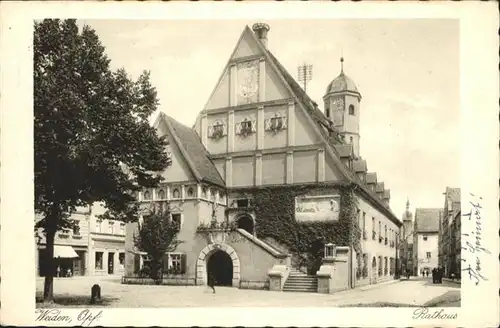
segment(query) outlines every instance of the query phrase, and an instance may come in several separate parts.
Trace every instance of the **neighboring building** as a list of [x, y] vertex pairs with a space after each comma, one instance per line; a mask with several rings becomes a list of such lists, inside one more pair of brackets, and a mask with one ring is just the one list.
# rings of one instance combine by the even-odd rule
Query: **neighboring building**
[[443, 212], [443, 216], [440, 225], [440, 233], [439, 244], [440, 254], [439, 263], [444, 268], [446, 276], [450, 276], [451, 273], [455, 273], [456, 276], [459, 276], [461, 271], [461, 216], [461, 195], [460, 188], [453, 188], [447, 187], [444, 194], [445, 198], [445, 202]]
[[[354, 187], [361, 238], [359, 248], [350, 237], [355, 226], [349, 222], [347, 229], [330, 237], [335, 244], [349, 247], [349, 269], [339, 274], [349, 288], [390, 279], [395, 269], [396, 239], [401, 223], [389, 208], [390, 192], [374, 173], [368, 172], [366, 161], [360, 157], [359, 140], [360, 101], [361, 96], [354, 83], [343, 71], [328, 85], [324, 98], [325, 112], [321, 111], [267, 48], [267, 33], [270, 27], [265, 24], [255, 24], [252, 29], [245, 27], [230, 58], [205, 107], [197, 118], [193, 128], [185, 126], [165, 114], [160, 114], [154, 125], [158, 133], [167, 137], [173, 164], [162, 173], [166, 182], [156, 189], [139, 193], [138, 200], [144, 207], [145, 213], [152, 202], [166, 200], [170, 202], [174, 219], [181, 222], [179, 239], [184, 241], [173, 254], [166, 254], [165, 270], [177, 270], [176, 279], [185, 284], [206, 285], [208, 275], [213, 273], [220, 284], [243, 287], [266, 288], [269, 282], [268, 271], [275, 267], [285, 266], [292, 271], [302, 269], [299, 261], [272, 231], [262, 229], [280, 216], [297, 221], [342, 221], [341, 191], [344, 186]], [[139, 227], [135, 222], [127, 225], [126, 250], [126, 276], [137, 275], [145, 259], [144, 255], [135, 248], [132, 237]], [[218, 225], [235, 223], [239, 229], [228, 232], [218, 228], [209, 228], [213, 219]], [[278, 200], [268, 208], [262, 209], [262, 195]], [[276, 229], [286, 229], [282, 224], [277, 224]], [[310, 275], [314, 274], [316, 269], [309, 267]]]
[[[54, 255], [56, 262], [60, 269], [61, 274], [65, 274], [69, 268], [73, 276], [92, 275], [122, 275], [124, 271], [125, 251], [124, 253], [125, 237], [125, 224], [123, 223], [111, 220], [99, 220], [97, 216], [104, 213], [104, 207], [99, 204], [94, 204], [91, 211], [87, 208], [80, 208], [70, 217], [77, 222], [73, 229], [60, 231], [56, 233], [54, 245]], [[40, 230], [37, 234], [36, 240], [36, 245], [37, 249], [36, 253], [37, 275], [41, 276], [45, 276], [50, 268], [47, 267], [46, 254], [46, 243], [44, 234]]]
[[438, 267], [438, 242], [440, 217], [442, 216], [442, 210], [440, 209], [417, 208], [415, 212], [415, 218], [413, 238], [413, 256], [414, 274], [419, 275], [426, 271], [430, 274], [433, 269]]
[[414, 229], [413, 214], [410, 210], [410, 205], [409, 200], [407, 200], [406, 209], [402, 216], [403, 225], [400, 231], [399, 240], [399, 251], [400, 265], [401, 273], [404, 274], [408, 268], [413, 276], [415, 275], [413, 263], [413, 235]]

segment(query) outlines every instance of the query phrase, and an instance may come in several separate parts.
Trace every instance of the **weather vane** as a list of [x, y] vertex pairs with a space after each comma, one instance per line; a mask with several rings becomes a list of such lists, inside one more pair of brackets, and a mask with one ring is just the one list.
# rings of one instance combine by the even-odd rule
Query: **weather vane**
[[312, 65], [304, 63], [304, 64], [298, 66], [298, 80], [303, 83], [303, 88], [306, 93], [307, 89], [307, 84], [312, 78]]

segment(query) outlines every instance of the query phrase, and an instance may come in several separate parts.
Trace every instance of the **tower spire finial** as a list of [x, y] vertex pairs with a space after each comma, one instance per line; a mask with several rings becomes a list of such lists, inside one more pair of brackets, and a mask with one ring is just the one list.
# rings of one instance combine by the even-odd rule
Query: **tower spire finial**
[[340, 60], [341, 64], [341, 74], [343, 74], [343, 64], [344, 60], [343, 53], [343, 49], [341, 45], [341, 56]]
[[409, 198], [407, 198], [406, 208], [408, 212], [409, 211], [410, 201], [409, 203]]

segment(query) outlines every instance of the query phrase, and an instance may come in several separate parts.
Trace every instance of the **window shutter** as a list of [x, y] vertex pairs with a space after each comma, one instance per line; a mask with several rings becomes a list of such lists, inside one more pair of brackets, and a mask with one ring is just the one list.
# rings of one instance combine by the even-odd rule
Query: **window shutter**
[[187, 258], [186, 254], [181, 254], [181, 273], [184, 274], [186, 273], [186, 266]]
[[235, 126], [235, 134], [237, 135], [241, 134], [241, 123], [237, 123]]
[[252, 121], [251, 122], [251, 130], [252, 132], [256, 132], [256, 121], [254, 120]]
[[286, 129], [287, 127], [287, 118], [288, 117], [284, 116], [282, 118], [282, 129]]
[[209, 126], [208, 129], [208, 137], [212, 137], [213, 135], [214, 130], [212, 126]]

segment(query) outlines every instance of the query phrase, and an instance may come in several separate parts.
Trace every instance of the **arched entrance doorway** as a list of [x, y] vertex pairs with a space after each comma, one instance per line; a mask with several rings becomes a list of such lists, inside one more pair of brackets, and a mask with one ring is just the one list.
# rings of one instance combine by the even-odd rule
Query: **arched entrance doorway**
[[208, 271], [209, 267], [208, 263], [212, 258], [213, 262], [209, 266], [215, 265], [219, 262], [223, 262], [225, 260], [219, 261], [217, 260], [218, 254], [215, 258], [211, 257], [218, 252], [222, 252], [229, 256], [231, 263], [231, 268], [232, 282], [229, 286], [238, 287], [240, 282], [240, 261], [238, 256], [236, 252], [230, 245], [224, 243], [222, 244], [210, 244], [208, 245], [200, 251], [197, 262], [196, 285], [207, 285]]
[[252, 218], [250, 216], [246, 215], [241, 215], [237, 220], [237, 225], [239, 229], [242, 229], [253, 235], [254, 233], [254, 222]]
[[233, 276], [233, 265], [231, 257], [224, 251], [219, 250], [212, 253], [209, 257], [207, 261], [207, 277], [209, 282], [212, 276], [215, 278], [215, 284], [218, 286], [232, 286]]

